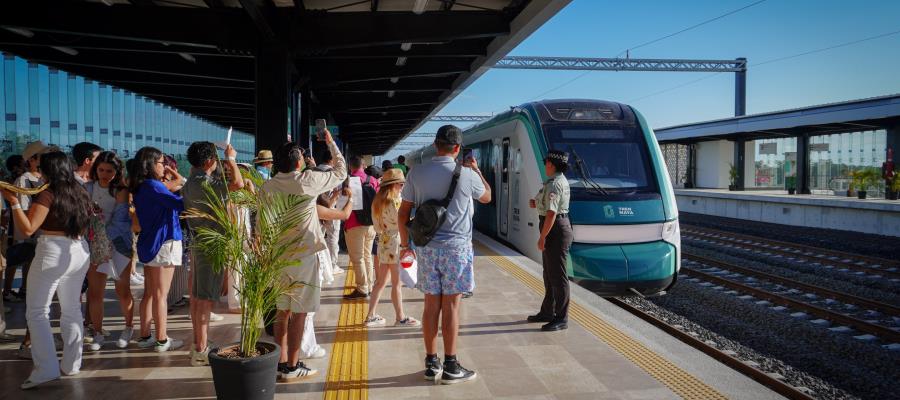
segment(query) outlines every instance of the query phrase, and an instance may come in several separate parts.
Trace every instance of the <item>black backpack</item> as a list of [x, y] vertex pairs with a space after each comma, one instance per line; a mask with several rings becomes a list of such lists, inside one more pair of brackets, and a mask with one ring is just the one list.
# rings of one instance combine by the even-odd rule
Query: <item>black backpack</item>
[[367, 226], [371, 226], [374, 224], [372, 216], [372, 206], [376, 193], [374, 186], [371, 183], [372, 176], [367, 176], [365, 181], [362, 181], [363, 209], [354, 211], [357, 221], [362, 225]]
[[448, 191], [443, 199], [438, 200], [436, 199], [429, 200], [416, 207], [414, 218], [407, 223], [408, 232], [413, 242], [418, 248], [426, 245], [432, 240], [438, 229], [442, 226], [446, 219], [447, 208], [455, 192], [458, 179], [461, 173], [461, 164], [457, 164]]

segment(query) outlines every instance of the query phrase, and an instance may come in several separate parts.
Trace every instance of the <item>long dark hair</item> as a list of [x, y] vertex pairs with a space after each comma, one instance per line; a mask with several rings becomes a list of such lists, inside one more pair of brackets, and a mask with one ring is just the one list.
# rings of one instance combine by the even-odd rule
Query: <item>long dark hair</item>
[[44, 177], [49, 185], [49, 189], [54, 196], [52, 203], [49, 208], [49, 218], [53, 218], [62, 223], [64, 233], [69, 237], [74, 239], [82, 235], [89, 225], [91, 214], [91, 202], [88, 194], [84, 187], [75, 179], [72, 161], [65, 153], [57, 151], [41, 155], [40, 167]]
[[140, 149], [134, 156], [131, 168], [128, 170], [129, 180], [128, 189], [134, 195], [143, 182], [149, 179], [158, 179], [154, 174], [155, 163], [164, 154], [158, 149], [147, 146]]
[[99, 182], [97, 170], [99, 164], [104, 163], [112, 165], [116, 173], [110, 182], [108, 190], [111, 196], [116, 196], [115, 192], [124, 186], [124, 168], [123, 163], [114, 152], [108, 151], [104, 151], [95, 158], [90, 171], [90, 177], [92, 181]]

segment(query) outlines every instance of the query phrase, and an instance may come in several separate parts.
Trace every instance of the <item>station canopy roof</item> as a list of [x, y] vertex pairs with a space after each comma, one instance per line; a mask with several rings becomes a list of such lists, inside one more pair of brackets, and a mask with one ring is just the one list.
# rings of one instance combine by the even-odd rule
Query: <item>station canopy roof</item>
[[381, 154], [420, 125], [569, 2], [547, 0], [143, 0], [3, 1], [0, 13], [0, 49], [26, 59], [128, 90], [224, 126], [255, 134], [256, 58], [263, 42], [287, 46], [293, 89], [308, 88], [317, 115], [329, 115], [340, 128], [341, 137], [359, 154]]
[[900, 94], [883, 96], [777, 111], [654, 129], [657, 139], [661, 143], [685, 143], [701, 141], [727, 139], [742, 139], [749, 140], [796, 136], [801, 134], [818, 135], [886, 129], [900, 125]]

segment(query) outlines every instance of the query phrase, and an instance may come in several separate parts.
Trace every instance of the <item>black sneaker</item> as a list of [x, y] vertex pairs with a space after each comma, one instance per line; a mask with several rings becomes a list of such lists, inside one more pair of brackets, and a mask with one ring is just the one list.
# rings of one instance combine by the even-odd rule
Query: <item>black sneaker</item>
[[277, 372], [276, 374], [278, 379], [282, 379], [284, 373], [290, 370], [287, 362], [279, 362], [277, 366]]
[[463, 367], [457, 362], [453, 361], [449, 362], [445, 362], [440, 382], [447, 385], [465, 382], [475, 379], [477, 375], [475, 371], [469, 370]]
[[432, 357], [426, 357], [425, 362], [425, 366], [424, 379], [428, 381], [432, 381], [438, 385], [443, 369], [440, 358], [436, 356]]
[[527, 317], [527, 321], [531, 323], [540, 322], [545, 322], [543, 323], [552, 322], [555, 318], [551, 316], [547, 316], [539, 314], [534, 314], [536, 315], [531, 315]]
[[355, 290], [351, 293], [343, 296], [345, 299], [354, 299], [367, 298], [370, 296], [366, 293], [362, 292], [357, 289], [353, 289]]
[[314, 375], [318, 373], [318, 370], [306, 367], [304, 363], [298, 362], [293, 368], [287, 367], [281, 374], [280, 380], [283, 382], [291, 382], [303, 379]]

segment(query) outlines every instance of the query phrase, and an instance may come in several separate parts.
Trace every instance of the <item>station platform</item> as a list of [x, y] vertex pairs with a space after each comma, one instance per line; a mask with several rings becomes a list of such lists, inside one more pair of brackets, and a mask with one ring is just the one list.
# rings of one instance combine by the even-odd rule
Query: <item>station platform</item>
[[[341, 295], [352, 291], [353, 273], [337, 275], [334, 283], [323, 290], [322, 307], [315, 319], [318, 342], [328, 350], [325, 358], [305, 361], [320, 372], [304, 381], [278, 385], [276, 399], [656, 399], [777, 399], [777, 394], [580, 287], [573, 285], [569, 329], [561, 332], [541, 332], [538, 324], [528, 324], [524, 318], [538, 310], [543, 290], [539, 265], [490, 239], [476, 234], [476, 287], [473, 297], [462, 300], [459, 353], [461, 363], [479, 374], [475, 381], [450, 386], [433, 384], [422, 378], [424, 353], [420, 328], [390, 327], [394, 314], [387, 289], [377, 311], [390, 322], [387, 328], [366, 328], [362, 324], [368, 305], [362, 300], [344, 300]], [[17, 388], [30, 372], [31, 361], [16, 358], [17, 343], [4, 343], [0, 345], [0, 399], [215, 399], [210, 368], [190, 367], [187, 343], [180, 350], [162, 354], [139, 349], [132, 343], [125, 351], [107, 347], [98, 352], [85, 351], [81, 374], [52, 382], [27, 392]], [[240, 316], [226, 313], [224, 321], [212, 323], [210, 339], [219, 344], [237, 340]], [[189, 319], [184, 307], [169, 316], [170, 335], [188, 342], [191, 336]], [[107, 294], [107, 328], [115, 337], [123, 324], [111, 286]], [[424, 297], [415, 289], [403, 289], [406, 313], [420, 317]], [[8, 316], [13, 335], [24, 335], [24, 306], [19, 302]]]
[[675, 194], [679, 211], [803, 227], [841, 230], [889, 236], [900, 236], [900, 200], [870, 199], [861, 200], [855, 197], [845, 197], [826, 195], [788, 195], [785, 190], [745, 191], [731, 191], [720, 189], [676, 189]]

